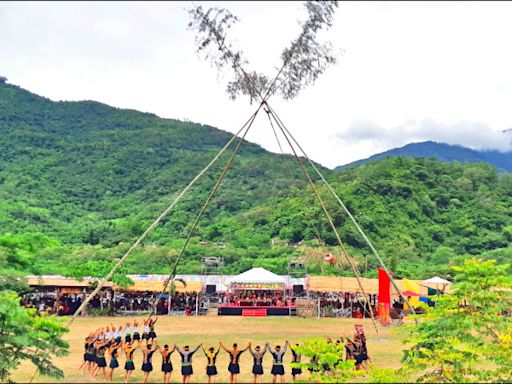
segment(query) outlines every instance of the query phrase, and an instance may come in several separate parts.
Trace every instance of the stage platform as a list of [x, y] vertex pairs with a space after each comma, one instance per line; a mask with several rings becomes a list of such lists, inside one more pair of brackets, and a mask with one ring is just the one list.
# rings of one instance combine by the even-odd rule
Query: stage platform
[[218, 306], [218, 316], [248, 316], [255, 317], [278, 316], [296, 316], [296, 307], [294, 306], [283, 307], [261, 306]]

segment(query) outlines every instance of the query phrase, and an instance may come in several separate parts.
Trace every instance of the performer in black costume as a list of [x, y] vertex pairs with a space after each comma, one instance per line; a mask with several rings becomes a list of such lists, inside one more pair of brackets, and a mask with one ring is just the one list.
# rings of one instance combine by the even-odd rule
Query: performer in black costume
[[184, 346], [183, 350], [178, 346], [176, 346], [176, 349], [181, 356], [182, 367], [181, 370], [183, 377], [183, 384], [186, 384], [190, 382], [191, 375], [193, 374], [192, 361], [192, 357], [195, 352], [202, 346], [201, 342], [194, 350], [190, 350], [188, 345]]
[[230, 356], [230, 362], [228, 368], [229, 373], [230, 371], [230, 383], [235, 384], [237, 381], [237, 376], [240, 372], [239, 361], [240, 355], [244, 352], [250, 347], [251, 344], [250, 341], [246, 348], [240, 350], [235, 342], [231, 350], [227, 349], [221, 341], [219, 344]]
[[111, 358], [109, 365], [110, 370], [107, 375], [107, 380], [113, 381], [113, 375], [114, 369], [115, 369], [119, 367], [118, 356], [118, 350], [121, 346], [121, 343], [117, 343], [115, 342], [109, 346], [108, 351]]
[[141, 346], [141, 342], [140, 340], [136, 346], [133, 342], [123, 342], [123, 346], [122, 348], [125, 353], [126, 357], [126, 360], [124, 368], [126, 372], [125, 373], [125, 383], [128, 383], [129, 378], [134, 370], [135, 370], [135, 368], [133, 360], [133, 355], [136, 349], [140, 348]]
[[283, 363], [283, 357], [286, 351], [289, 344], [288, 341], [286, 341], [283, 349], [277, 344], [275, 350], [273, 350], [267, 341], [266, 346], [273, 358], [273, 364], [271, 372], [273, 376], [273, 384], [275, 384], [278, 374], [280, 377], [281, 383], [285, 383], [284, 375], [285, 373]]
[[150, 340], [154, 340], [157, 336], [155, 330], [155, 323], [157, 322], [158, 318], [153, 319], [155, 320], [150, 319], [149, 322], [149, 333], [148, 337]]
[[263, 365], [262, 367], [263, 357], [267, 350], [266, 346], [261, 350], [260, 346], [256, 346], [254, 350], [250, 346], [249, 350], [253, 357], [253, 366], [252, 370], [253, 376], [253, 384], [257, 384], [256, 383], [259, 377], [259, 381], [261, 384], [263, 372]]
[[164, 384], [166, 384], [170, 382], [171, 376], [173, 369], [171, 358], [172, 353], [175, 351], [175, 345], [174, 343], [173, 348], [169, 351], [169, 346], [166, 344], [163, 349], [158, 346], [157, 347], [160, 352], [162, 356], [162, 365], [161, 369], [163, 373]]
[[206, 357], [207, 357], [208, 363], [206, 367], [206, 372], [208, 379], [208, 384], [211, 384], [212, 380], [213, 377], [217, 375], [216, 360], [218, 354], [220, 350], [220, 348], [218, 348], [216, 352], [213, 347], [210, 347], [207, 351], [203, 346], [203, 351]]
[[91, 332], [85, 339], [84, 348], [84, 354], [83, 358], [84, 360], [80, 367], [79, 366], [79, 370], [83, 376], [84, 370], [91, 371], [93, 364], [95, 361], [95, 357], [96, 351], [94, 347], [94, 343], [97, 337]]
[[133, 335], [133, 339], [134, 341], [138, 341], [142, 339], [141, 338], [139, 331], [139, 324], [137, 320], [135, 318], [133, 325], [134, 323], [133, 331], [134, 331]]
[[368, 371], [368, 363], [372, 361], [369, 359], [368, 352], [366, 342], [366, 337], [364, 331], [356, 328], [356, 330], [353, 343], [355, 344], [357, 353], [354, 356], [356, 360], [356, 369], [359, 370], [362, 368]]
[[97, 367], [93, 370], [92, 377], [95, 378], [98, 372], [101, 371], [105, 380], [107, 376], [105, 369], [107, 365], [105, 356], [107, 348], [106, 347], [107, 342], [103, 340], [103, 341], [99, 342], [99, 344], [97, 343], [96, 361]]
[[144, 384], [146, 384], [150, 373], [153, 369], [152, 362], [152, 357], [154, 353], [157, 349], [157, 343], [155, 339], [154, 344], [152, 344], [148, 342], [146, 344], [146, 348], [142, 349], [143, 355], [143, 361], [142, 368], [141, 368], [144, 373], [144, 378], [143, 380]]
[[[294, 347], [290, 346], [290, 347], [292, 354], [292, 363], [300, 363], [301, 361], [301, 355], [296, 352], [295, 348], [299, 346], [297, 342]], [[295, 381], [297, 375], [301, 375], [303, 370], [299, 367], [292, 367], [292, 375], [293, 381]]]

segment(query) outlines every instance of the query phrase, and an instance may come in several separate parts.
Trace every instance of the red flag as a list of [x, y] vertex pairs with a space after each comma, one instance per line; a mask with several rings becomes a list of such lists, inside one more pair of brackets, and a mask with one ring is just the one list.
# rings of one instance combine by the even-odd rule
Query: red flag
[[389, 316], [390, 308], [390, 297], [391, 299], [390, 290], [390, 280], [388, 276], [384, 270], [378, 267], [379, 294], [378, 295], [378, 315], [380, 320], [382, 324], [390, 324], [390, 314]]

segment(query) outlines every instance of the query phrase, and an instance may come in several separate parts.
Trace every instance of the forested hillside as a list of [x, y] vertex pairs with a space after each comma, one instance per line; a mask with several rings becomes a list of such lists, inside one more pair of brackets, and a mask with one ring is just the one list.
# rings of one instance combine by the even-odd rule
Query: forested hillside
[[[101, 270], [122, 254], [153, 219], [229, 139], [230, 134], [211, 127], [161, 118], [136, 111], [116, 109], [96, 102], [53, 102], [12, 85], [0, 83], [0, 266], [32, 273], [72, 273], [89, 265], [93, 271]], [[322, 169], [398, 275], [420, 278], [434, 273], [445, 274], [448, 263], [470, 254], [486, 254], [503, 259], [512, 255], [512, 175], [498, 173], [495, 168], [481, 164], [447, 164], [430, 160], [397, 158], [334, 172]], [[310, 257], [323, 252], [314, 232], [318, 230], [329, 247], [336, 242], [293, 159], [269, 153], [257, 145], [246, 142], [221, 188], [201, 222], [178, 273], [199, 273], [201, 256], [222, 255], [226, 259], [226, 273], [235, 273], [254, 266], [263, 266], [280, 273], [286, 273], [287, 258], [291, 255]], [[191, 222], [220, 172], [220, 164], [200, 182], [128, 262], [124, 271], [132, 273], [167, 273], [171, 262], [179, 250]], [[364, 271], [367, 249], [344, 215], [325, 191], [321, 189], [344, 240]], [[321, 262], [311, 262], [309, 271], [330, 273]], [[374, 272], [375, 261], [368, 259], [369, 274]]]
[[[427, 158], [433, 158], [443, 162], [452, 162], [456, 161], [465, 163], [472, 162], [479, 162], [491, 164], [500, 170], [512, 173], [512, 151], [504, 152], [493, 150], [476, 150], [458, 145], [453, 145], [429, 141], [424, 142], [411, 143], [399, 148], [395, 148], [381, 153], [376, 154], [366, 159], [363, 159], [335, 168], [339, 170], [348, 167], [366, 164], [370, 162], [390, 157]], [[507, 140], [507, 136], [504, 135], [502, 139]]]
[[[207, 126], [159, 118], [153, 115], [130, 110], [121, 110], [95, 102], [53, 102], [8, 84], [0, 84], [0, 192], [1, 206], [0, 226], [4, 231], [20, 233], [44, 230], [46, 235], [57, 238], [64, 244], [99, 244], [110, 246], [133, 239], [143, 226], [169, 203], [174, 193], [182, 189], [212, 158], [231, 137], [229, 133]], [[253, 144], [245, 142], [219, 195], [213, 202], [210, 212], [229, 213], [248, 208], [268, 197], [284, 194], [291, 187], [303, 185], [299, 171], [294, 168], [292, 177], [288, 172], [292, 159], [272, 154]], [[170, 235], [180, 231], [184, 215], [200, 206], [226, 160], [227, 154], [198, 186], [183, 205], [179, 215], [171, 217], [164, 228]]]

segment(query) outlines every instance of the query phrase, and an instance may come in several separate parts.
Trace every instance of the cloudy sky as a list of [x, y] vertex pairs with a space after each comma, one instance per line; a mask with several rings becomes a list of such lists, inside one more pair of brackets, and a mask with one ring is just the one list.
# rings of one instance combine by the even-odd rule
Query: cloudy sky
[[[512, 98], [511, 2], [367, 2], [342, 2], [337, 12], [334, 27], [323, 36], [332, 42], [340, 54], [339, 63], [328, 70], [316, 84], [291, 102], [273, 98], [269, 102], [313, 159], [327, 166], [332, 167], [412, 142], [433, 140], [485, 149], [511, 150], [512, 133], [501, 133], [512, 126], [511, 102]], [[163, 117], [185, 119], [235, 132], [254, 110], [245, 98], [232, 102], [224, 91], [228, 74], [217, 75], [216, 70], [196, 56], [193, 33], [187, 30], [188, 16], [186, 11], [193, 3], [181, 2], [108, 3], [100, 2], [47, 3], [1, 2], [0, 7], [0, 73], [12, 83], [54, 100], [96, 100], [113, 106], [151, 112]], [[252, 68], [272, 75], [282, 49], [299, 31], [298, 20], [304, 19], [305, 14], [301, 3], [285, 2], [220, 2], [215, 5], [225, 6], [242, 20], [232, 31], [236, 42], [245, 52]], [[248, 139], [274, 151], [279, 149], [263, 114], [249, 133]]]

